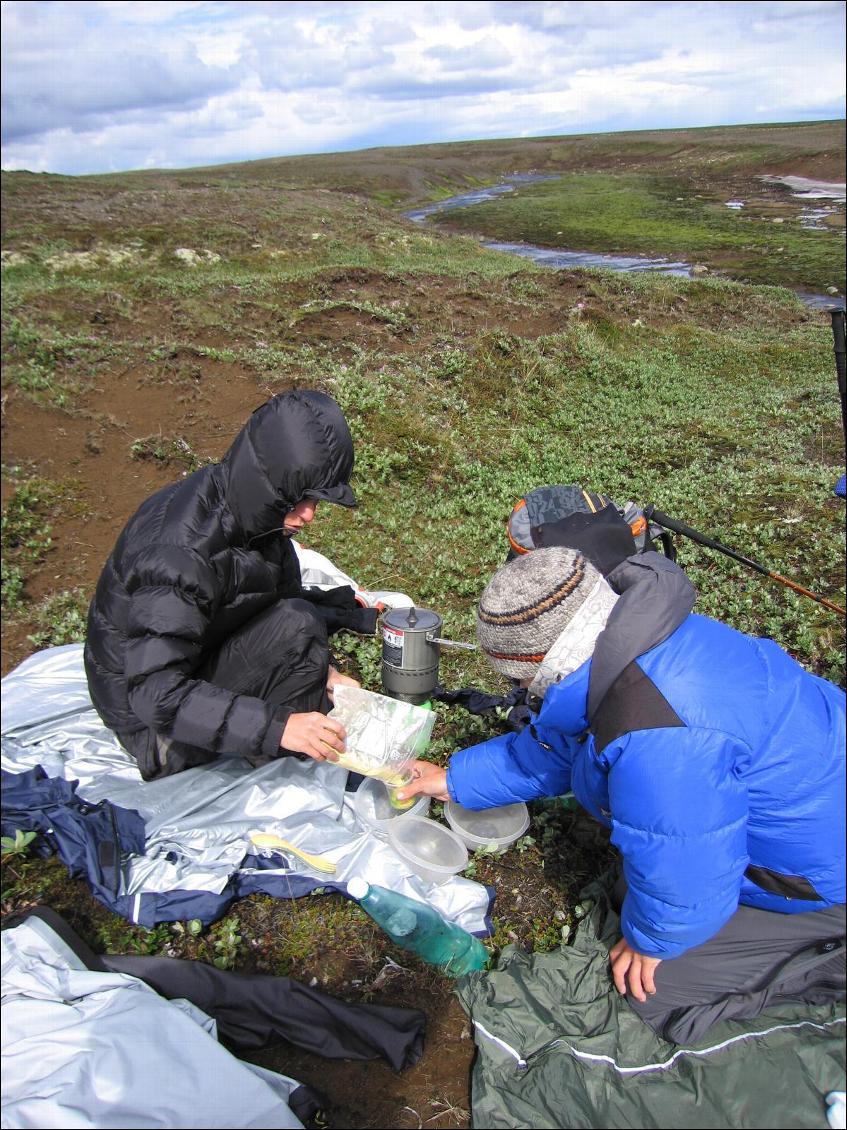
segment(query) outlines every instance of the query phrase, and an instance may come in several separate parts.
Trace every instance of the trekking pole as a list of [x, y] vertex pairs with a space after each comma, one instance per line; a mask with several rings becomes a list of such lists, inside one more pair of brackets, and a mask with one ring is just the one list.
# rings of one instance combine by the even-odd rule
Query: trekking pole
[[847, 355], [845, 351], [845, 310], [840, 308], [832, 308], [830, 311], [834, 341], [834, 349], [842, 415], [842, 423], [845, 439], [845, 445], [847, 445]]
[[847, 617], [847, 610], [807, 589], [793, 581], [733, 550], [719, 542], [702, 534], [685, 524], [669, 517], [650, 504], [644, 510], [645, 517], [668, 529], [680, 534], [706, 547], [717, 550], [761, 574], [770, 578], [819, 603], [842, 616]]

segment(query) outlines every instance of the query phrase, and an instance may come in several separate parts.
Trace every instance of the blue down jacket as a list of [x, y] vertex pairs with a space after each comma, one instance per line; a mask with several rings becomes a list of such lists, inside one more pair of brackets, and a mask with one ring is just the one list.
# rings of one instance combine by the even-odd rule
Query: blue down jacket
[[611, 841], [621, 852], [628, 889], [622, 912], [622, 932], [635, 951], [666, 960], [715, 935], [739, 904], [788, 913], [821, 909], [845, 901], [845, 699], [841, 689], [805, 671], [772, 641], [754, 639], [700, 615], [688, 614], [668, 637], [634, 661], [635, 676], [661, 694], [667, 715], [660, 726], [643, 728], [643, 721], [612, 727], [616, 735], [603, 746], [596, 724], [589, 730], [587, 704], [593, 659], [549, 689], [534, 722], [518, 734], [503, 735], [453, 755], [448, 772], [449, 794], [465, 807], [479, 809], [573, 791], [581, 806], [612, 830]]

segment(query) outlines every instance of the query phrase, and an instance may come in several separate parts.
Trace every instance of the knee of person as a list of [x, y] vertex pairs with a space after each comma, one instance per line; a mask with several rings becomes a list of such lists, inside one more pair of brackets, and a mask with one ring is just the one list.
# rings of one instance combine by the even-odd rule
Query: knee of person
[[276, 605], [276, 610], [287, 631], [294, 631], [304, 637], [313, 638], [323, 643], [327, 643], [327, 634], [325, 622], [311, 602], [302, 598], [290, 598], [281, 601]]

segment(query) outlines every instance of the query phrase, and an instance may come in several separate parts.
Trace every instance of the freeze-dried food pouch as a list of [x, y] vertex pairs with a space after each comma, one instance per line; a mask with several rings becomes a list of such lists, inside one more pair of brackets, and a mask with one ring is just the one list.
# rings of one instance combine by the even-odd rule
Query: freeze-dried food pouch
[[342, 685], [334, 689], [335, 705], [329, 716], [341, 722], [347, 732], [346, 751], [339, 756], [337, 763], [355, 772], [399, 784], [409, 763], [424, 753], [430, 739], [436, 716], [432, 710], [360, 688]]

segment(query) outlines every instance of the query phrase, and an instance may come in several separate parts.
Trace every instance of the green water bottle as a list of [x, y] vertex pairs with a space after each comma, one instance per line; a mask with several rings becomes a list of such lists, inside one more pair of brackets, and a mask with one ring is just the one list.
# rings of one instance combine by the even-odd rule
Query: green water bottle
[[399, 893], [371, 884], [356, 876], [347, 883], [347, 891], [382, 928], [396, 944], [419, 955], [426, 961], [441, 968], [448, 975], [457, 977], [484, 968], [489, 955], [482, 942], [457, 925], [447, 921], [433, 908]]

